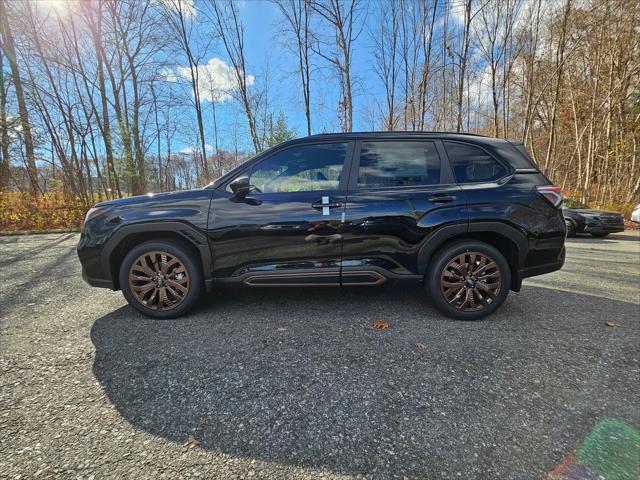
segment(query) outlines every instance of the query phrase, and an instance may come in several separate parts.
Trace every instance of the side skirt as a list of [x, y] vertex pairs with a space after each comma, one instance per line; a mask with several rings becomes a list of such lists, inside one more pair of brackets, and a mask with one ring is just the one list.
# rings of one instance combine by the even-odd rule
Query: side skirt
[[374, 267], [365, 269], [342, 270], [342, 275], [338, 269], [329, 271], [318, 272], [317, 270], [305, 271], [253, 272], [234, 277], [220, 278], [216, 282], [218, 286], [269, 287], [313, 287], [366, 286], [379, 286], [390, 280], [406, 280], [421, 281], [422, 277], [418, 275], [401, 275], [379, 268]]

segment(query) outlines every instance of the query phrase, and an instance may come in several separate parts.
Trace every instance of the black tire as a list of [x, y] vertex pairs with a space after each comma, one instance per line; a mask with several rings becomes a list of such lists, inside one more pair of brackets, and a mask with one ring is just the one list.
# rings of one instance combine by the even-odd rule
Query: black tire
[[[463, 240], [447, 244], [434, 254], [431, 264], [425, 276], [425, 287], [435, 306], [443, 313], [452, 318], [460, 320], [477, 320], [485, 317], [497, 310], [507, 297], [511, 283], [511, 271], [508, 263], [502, 254], [495, 248], [483, 242], [472, 240]], [[472, 254], [476, 252], [495, 262], [496, 267], [493, 267], [492, 272], [499, 272], [500, 280], [499, 287], [495, 291], [495, 297], [485, 297], [481, 305], [477, 305], [477, 293], [471, 293], [471, 303], [480, 308], [475, 310], [464, 310], [451, 304], [445, 296], [443, 281], [443, 272], [456, 258], [467, 253]], [[475, 285], [476, 281], [474, 274], [471, 282]], [[479, 268], [482, 264], [474, 264], [474, 268]], [[466, 286], [461, 291], [467, 294]], [[468, 268], [468, 262], [464, 268]], [[483, 273], [481, 268], [478, 272]], [[466, 285], [466, 280], [462, 283]], [[486, 282], [482, 282], [486, 287]]]
[[565, 219], [567, 234], [567, 238], [575, 237], [576, 235], [576, 227], [575, 223], [571, 220], [569, 219]]
[[[125, 257], [120, 267], [119, 276], [120, 287], [125, 298], [135, 309], [150, 317], [161, 319], [175, 318], [180, 316], [192, 309], [204, 291], [204, 280], [201, 266], [197, 257], [183, 242], [172, 240], [154, 240], [145, 242], [133, 248]], [[171, 258], [184, 268], [186, 275], [181, 277], [178, 281], [185, 282], [186, 277], [186, 293], [181, 298], [177, 295], [169, 296], [170, 299], [152, 308], [138, 298], [139, 293], [134, 293], [130, 281], [130, 274], [133, 264], [146, 254], [151, 252], [162, 252], [168, 254], [167, 258]], [[176, 284], [176, 277], [171, 281]], [[171, 286], [174, 292], [179, 291]], [[155, 253], [155, 258], [161, 258]], [[166, 289], [170, 288], [165, 284]], [[148, 268], [149, 263], [145, 263]]]

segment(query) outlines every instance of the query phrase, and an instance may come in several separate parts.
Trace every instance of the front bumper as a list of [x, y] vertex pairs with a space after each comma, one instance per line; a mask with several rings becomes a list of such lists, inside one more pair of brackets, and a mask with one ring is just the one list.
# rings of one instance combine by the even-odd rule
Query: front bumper
[[82, 270], [82, 277], [84, 281], [92, 287], [107, 288], [112, 290], [116, 290], [111, 280], [96, 278], [88, 276], [84, 268]]
[[601, 223], [599, 224], [587, 224], [583, 231], [586, 233], [593, 233], [597, 234], [604, 233], [609, 233], [624, 232], [624, 224], [620, 225], [621, 224], [605, 224]]

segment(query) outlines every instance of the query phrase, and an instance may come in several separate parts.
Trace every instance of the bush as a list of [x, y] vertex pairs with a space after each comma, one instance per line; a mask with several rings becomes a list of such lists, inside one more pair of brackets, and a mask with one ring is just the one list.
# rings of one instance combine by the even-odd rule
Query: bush
[[80, 230], [85, 214], [90, 207], [85, 200], [78, 198], [68, 198], [60, 192], [49, 192], [35, 197], [30, 195], [17, 192], [1, 192], [0, 197], [0, 231], [49, 230]]

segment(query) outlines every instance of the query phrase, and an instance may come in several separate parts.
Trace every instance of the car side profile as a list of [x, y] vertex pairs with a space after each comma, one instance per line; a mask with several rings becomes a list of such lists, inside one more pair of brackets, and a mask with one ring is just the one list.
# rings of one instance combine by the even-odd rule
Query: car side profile
[[451, 318], [473, 320], [491, 314], [504, 302], [509, 290], [519, 291], [524, 278], [559, 270], [564, 263], [566, 234], [560, 190], [539, 172], [520, 143], [468, 134], [399, 132], [315, 135], [283, 143], [259, 154], [203, 189], [126, 198], [99, 203], [87, 213], [78, 248], [84, 279], [93, 286], [121, 289], [128, 302], [141, 312], [156, 318], [178, 317], [191, 309], [203, 294], [228, 286], [259, 287], [285, 286], [324, 287], [376, 286], [393, 281], [422, 282], [433, 304]]

